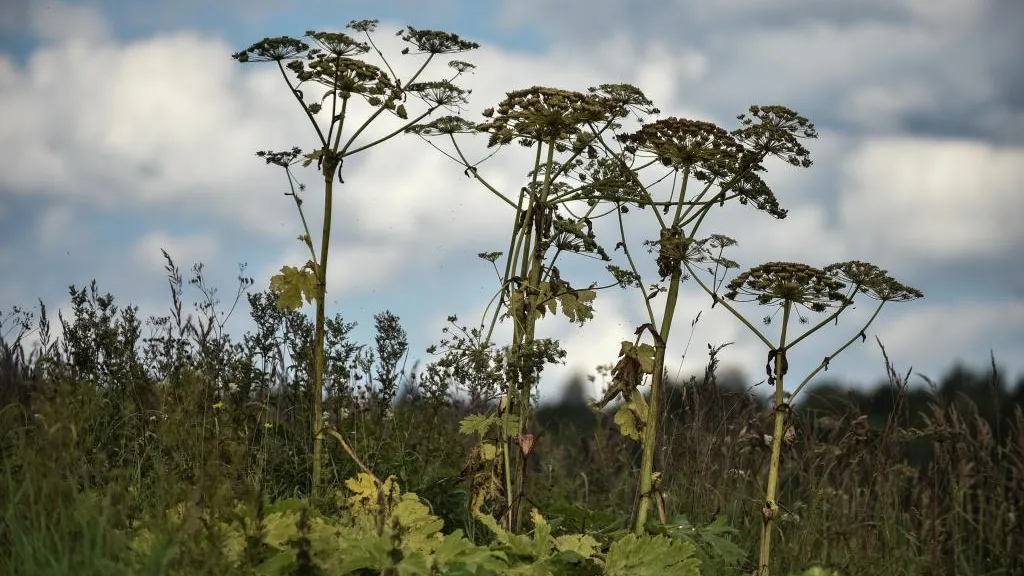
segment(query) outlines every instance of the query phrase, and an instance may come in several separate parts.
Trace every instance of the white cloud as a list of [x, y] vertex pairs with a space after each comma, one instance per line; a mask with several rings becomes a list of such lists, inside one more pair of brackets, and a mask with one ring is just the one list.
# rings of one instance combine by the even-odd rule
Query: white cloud
[[845, 162], [841, 193], [841, 214], [847, 235], [867, 253], [891, 253], [907, 261], [922, 259], [936, 261], [1013, 253], [1024, 240], [1024, 226], [1019, 215], [1024, 214], [1024, 197], [1021, 193], [1020, 166], [1024, 165], [1024, 149], [998, 148], [980, 142], [895, 138], [866, 140]]
[[110, 29], [106, 21], [98, 14], [88, 6], [68, 3], [55, 0], [37, 0], [30, 4], [28, 13], [30, 29], [38, 35], [43, 40], [55, 42], [69, 40], [95, 41], [107, 38], [110, 33]]
[[[51, 198], [53, 206], [38, 224], [43, 237], [87, 234], [89, 225], [75, 223], [73, 206], [113, 206], [120, 217], [157, 212], [174, 221], [201, 214], [223, 224], [223, 229], [187, 235], [166, 226], [123, 252], [154, 270], [161, 246], [169, 246], [176, 261], [205, 261], [218, 254], [228, 232], [280, 238], [282, 255], [256, 277], [259, 288], [284, 264], [299, 265], [310, 257], [294, 239], [300, 230], [283, 172], [252, 157], [256, 149], [310, 148], [310, 129], [274, 67], [241, 66], [229, 56], [241, 47], [195, 33], [164, 34], [132, 42], [114, 41], [104, 20], [86, 8], [53, 4], [54, 13], [34, 12], [34, 27], [48, 42], [21, 64], [0, 54], [0, 148], [9, 162], [0, 176], [0, 191]], [[841, 24], [819, 17], [714, 36], [701, 45], [698, 35], [641, 34], [624, 31], [575, 44], [562, 38], [549, 52], [525, 54], [491, 47], [459, 56], [480, 66], [463, 84], [474, 91], [466, 115], [474, 120], [511, 90], [540, 84], [580, 90], [604, 82], [631, 82], [644, 89], [667, 114], [724, 121], [751, 101], [819, 105], [863, 128], [891, 133], [901, 129], [895, 121], [909, 112], [937, 108], [948, 99], [978, 103], [990, 97], [991, 84], [980, 66], [958, 66], [956, 81], [932, 63], [957, 43], [934, 31], [974, 18], [974, 9], [947, 0], [919, 15], [933, 28], [868, 19]], [[810, 146], [818, 164], [808, 172], [782, 167], [767, 176], [791, 216], [779, 223], [751, 209], [736, 208], [710, 220], [703, 230], [738, 236], [737, 257], [746, 267], [771, 259], [792, 259], [820, 265], [850, 257], [924, 266], [987, 253], [1023, 242], [1019, 166], [1024, 164], [1021, 151], [968, 142], [902, 139], [859, 140], [858, 134], [824, 134]], [[336, 297], [365, 293], [400, 280], [404, 270], [427, 270], [457, 253], [505, 249], [511, 211], [441, 155], [413, 137], [402, 136], [371, 152], [345, 161], [345, 185], [336, 185], [334, 234], [328, 290]], [[632, 293], [606, 292], [599, 297], [597, 319], [580, 331], [560, 318], [543, 328], [564, 339], [571, 365], [549, 371], [553, 383], [572, 371], [614, 361], [619, 345], [642, 320]], [[747, 375], [760, 376], [764, 348], [718, 307], [700, 318], [683, 372], [699, 371], [706, 360], [705, 343], [738, 342], [722, 353], [725, 366], [738, 359]], [[530, 153], [513, 145], [481, 167], [480, 175], [513, 196], [524, 180]], [[677, 317], [670, 355], [680, 355], [694, 314], [708, 305], [707, 297], [686, 287]], [[298, 173], [309, 187], [302, 198], [314, 237], [318, 237], [322, 202], [318, 176], [313, 170]], [[704, 20], [736, 15], [736, 2], [700, 3]], [[399, 41], [384, 27], [377, 36], [386, 54], [396, 53]], [[391, 118], [364, 134], [370, 140], [397, 126]], [[967, 331], [974, 344], [994, 338], [987, 330]], [[469, 146], [474, 159], [485, 155], [481, 138]], [[813, 364], [821, 349], [808, 347], [806, 359]], [[836, 215], [829, 204], [838, 191], [841, 201]], [[411, 63], [406, 60], [398, 74], [408, 78]], [[911, 13], [923, 3], [901, 3]], [[917, 366], [918, 350], [905, 349]], [[1021, 342], [1021, 335], [1010, 332], [1007, 341]], [[414, 284], [405, 297], [417, 298]]]
[[963, 362], [973, 366], [987, 363], [991, 349], [997, 363], [1006, 367], [1010, 374], [1024, 375], [1024, 302], [1019, 301], [968, 301], [948, 303], [922, 303], [900, 310], [889, 310], [877, 331], [890, 356], [904, 365], [910, 365], [927, 376], [936, 378], [938, 370], [946, 370], [955, 363]]
[[132, 255], [139, 269], [147, 271], [155, 276], [164, 271], [165, 262], [161, 250], [166, 250], [171, 257], [179, 266], [185, 263], [202, 263], [206, 265], [214, 265], [220, 251], [220, 240], [215, 234], [176, 235], [164, 230], [159, 230], [147, 234], [136, 243]]
[[76, 246], [81, 246], [82, 241], [88, 236], [88, 232], [82, 230], [76, 225], [75, 216], [75, 208], [70, 205], [50, 205], [41, 215], [38, 220], [35, 233], [37, 246], [44, 251], [58, 251], [68, 243], [69, 238], [77, 236]]

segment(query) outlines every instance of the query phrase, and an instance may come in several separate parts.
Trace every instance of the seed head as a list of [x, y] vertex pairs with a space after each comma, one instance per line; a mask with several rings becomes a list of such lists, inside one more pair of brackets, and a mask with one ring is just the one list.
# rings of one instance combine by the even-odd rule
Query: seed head
[[612, 115], [616, 118], [625, 117], [631, 111], [639, 116], [646, 115], [659, 114], [659, 110], [653, 106], [653, 102], [638, 88], [629, 84], [604, 84], [589, 88], [587, 92], [603, 97], [609, 106], [618, 108]]
[[781, 305], [787, 303], [803, 305], [816, 312], [821, 312], [832, 306], [845, 303], [848, 299], [840, 292], [846, 285], [824, 271], [801, 263], [785, 262], [769, 262], [742, 273], [732, 280], [728, 285], [725, 297], [738, 302], [741, 293], [763, 305]]
[[792, 110], [783, 106], [753, 106], [749, 107], [749, 114], [742, 114], [737, 117], [742, 127], [731, 132], [735, 137], [755, 151], [781, 158], [792, 165], [805, 168], [811, 166], [812, 162], [809, 157], [809, 151], [800, 143], [801, 139], [817, 138], [817, 133], [812, 123]]
[[762, 178], [753, 171], [746, 171], [731, 187], [730, 191], [740, 194], [739, 202], [744, 205], [751, 203], [758, 209], [763, 211], [778, 219], [783, 219], [788, 215], [788, 210], [781, 207], [776, 196]]
[[448, 135], [459, 133], [476, 133], [476, 125], [462, 117], [450, 115], [437, 118], [431, 122], [418, 124], [409, 127], [406, 132], [418, 134], [425, 136]]
[[265, 38], [242, 51], [232, 54], [232, 57], [242, 63], [253, 62], [268, 62], [273, 61], [277, 62], [294, 59], [309, 49], [308, 45], [297, 39], [285, 36], [271, 38]]
[[461, 88], [446, 80], [441, 81], [421, 82], [412, 84], [407, 87], [407, 91], [419, 94], [421, 98], [429, 104], [439, 106], [449, 106], [466, 103], [466, 90]]
[[348, 35], [343, 33], [333, 32], [325, 32], [307, 31], [306, 36], [312, 39], [319, 46], [322, 51], [337, 57], [349, 57], [355, 55], [360, 55], [369, 51], [370, 47], [368, 44], [357, 41]]
[[596, 95], [545, 87], [532, 87], [527, 89], [509, 92], [496, 109], [486, 109], [483, 115], [491, 120], [478, 125], [479, 130], [492, 133], [487, 147], [505, 144], [518, 140], [523, 146], [531, 146], [537, 142], [559, 143], [559, 148], [566, 149], [573, 147], [575, 140], [585, 136], [584, 126], [606, 118], [609, 108], [604, 98]]
[[479, 48], [479, 44], [461, 39], [458, 35], [444, 31], [426, 30], [418, 30], [410, 26], [396, 34], [405, 41], [415, 46], [420, 53], [439, 54], [449, 54], [467, 51], [473, 49]]
[[848, 261], [830, 265], [824, 268], [825, 272], [843, 281], [855, 286], [856, 290], [878, 300], [887, 301], [908, 301], [923, 297], [923, 293], [919, 290], [902, 284], [888, 275], [887, 271], [867, 262], [857, 261]]
[[388, 75], [378, 67], [355, 58], [330, 56], [321, 52], [314, 55], [310, 61], [294, 60], [290, 61], [287, 66], [301, 82], [314, 81], [327, 87], [344, 98], [348, 98], [351, 94], [374, 95], [388, 94], [396, 90]]
[[663, 165], [679, 169], [696, 168], [701, 171], [694, 175], [706, 182], [713, 176], [726, 172], [736, 165], [742, 146], [726, 131], [714, 124], [702, 121], [669, 117], [643, 126], [636, 132], [617, 137], [623, 144], [635, 149], [653, 153]]

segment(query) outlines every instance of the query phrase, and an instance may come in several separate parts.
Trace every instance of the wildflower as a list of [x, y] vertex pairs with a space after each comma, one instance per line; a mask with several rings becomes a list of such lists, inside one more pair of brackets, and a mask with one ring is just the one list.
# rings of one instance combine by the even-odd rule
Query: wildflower
[[907, 301], [923, 297], [923, 293], [919, 290], [902, 284], [888, 275], [887, 271], [872, 264], [860, 261], [849, 261], [830, 265], [824, 268], [825, 272], [843, 281], [854, 285], [856, 290], [867, 295], [872, 298], [883, 301]]
[[840, 292], [846, 285], [824, 271], [801, 263], [785, 262], [769, 262], [742, 273], [732, 280], [728, 285], [725, 297], [731, 300], [738, 300], [742, 294], [763, 305], [802, 304], [815, 312], [821, 312], [832, 306], [848, 302], [846, 297]]

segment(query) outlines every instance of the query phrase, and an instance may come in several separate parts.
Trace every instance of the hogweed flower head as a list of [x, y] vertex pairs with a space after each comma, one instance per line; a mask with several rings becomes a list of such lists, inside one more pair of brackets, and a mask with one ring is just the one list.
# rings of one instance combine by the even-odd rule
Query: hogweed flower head
[[763, 179], [753, 171], [745, 171], [732, 186], [731, 190], [739, 194], [739, 202], [744, 205], [751, 203], [756, 208], [778, 219], [783, 219], [788, 215], [788, 210], [781, 207], [774, 193]]
[[421, 82], [411, 84], [407, 87], [407, 91], [418, 94], [424, 101], [433, 106], [438, 106], [449, 107], [467, 103], [466, 95], [467, 91], [446, 80], [441, 81]]
[[338, 32], [327, 32], [307, 31], [306, 36], [312, 39], [319, 47], [315, 52], [311, 51], [311, 56], [320, 53], [324, 53], [334, 57], [350, 57], [364, 54], [369, 51], [370, 47], [368, 44], [357, 41], [350, 36], [346, 34]]
[[738, 116], [741, 127], [732, 132], [733, 136], [748, 146], [756, 153], [776, 156], [794, 166], [807, 168], [812, 165], [809, 152], [799, 140], [804, 139], [812, 139], [818, 136], [814, 126], [808, 119], [783, 106], [754, 106], [749, 107], [749, 112]]
[[677, 169], [704, 168], [703, 174], [709, 175], [730, 165], [734, 164], [742, 148], [733, 136], [715, 124], [702, 121], [670, 117], [643, 125], [637, 132], [618, 136], [619, 141], [631, 149], [640, 150], [654, 154], [663, 165]]
[[607, 105], [612, 108], [612, 116], [616, 118], [625, 117], [629, 112], [633, 112], [639, 117], [646, 115], [658, 114], [660, 110], [653, 106], [652, 101], [638, 88], [629, 84], [605, 84], [589, 88], [588, 92], [602, 97]]
[[923, 294], [920, 290], [904, 285], [893, 278], [884, 270], [870, 263], [859, 261], [848, 261], [825, 266], [824, 271], [833, 276], [856, 287], [857, 291], [866, 294], [872, 298], [883, 301], [907, 301], [922, 298]]
[[285, 36], [270, 38], [266, 38], [254, 44], [242, 51], [232, 54], [232, 58], [242, 63], [253, 62], [279, 62], [296, 58], [305, 53], [310, 48], [307, 44], [297, 39]]
[[450, 115], [437, 118], [433, 121], [419, 124], [407, 128], [407, 132], [425, 136], [452, 135], [460, 133], [477, 133], [477, 125], [459, 116]]
[[330, 56], [322, 52], [315, 52], [308, 61], [298, 60], [291, 60], [287, 66], [301, 82], [314, 81], [337, 93], [341, 98], [347, 98], [354, 94], [360, 94], [368, 96], [379, 96], [389, 94], [397, 90], [387, 73], [378, 67], [356, 58]]
[[487, 147], [511, 143], [515, 140], [528, 147], [538, 142], [555, 143], [561, 152], [575, 146], [577, 140], [590, 138], [584, 126], [606, 119], [614, 107], [608, 105], [607, 100], [596, 95], [553, 88], [535, 86], [531, 88], [509, 92], [496, 109], [490, 108], [484, 111], [483, 116], [492, 119], [477, 126], [479, 130], [491, 134]]
[[[405, 41], [415, 46], [420, 53], [439, 54], [453, 54], [479, 48], [479, 44], [461, 38], [457, 35], [449, 32], [432, 30], [419, 30], [409, 26], [395, 34]], [[408, 48], [402, 52], [408, 53]]]
[[787, 303], [802, 305], [816, 312], [822, 312], [830, 307], [847, 303], [847, 298], [840, 292], [846, 285], [829, 273], [802, 263], [784, 262], [770, 262], [741, 273], [728, 284], [725, 297], [738, 302], [742, 296], [747, 296], [749, 301], [755, 301], [763, 305], [783, 305]]

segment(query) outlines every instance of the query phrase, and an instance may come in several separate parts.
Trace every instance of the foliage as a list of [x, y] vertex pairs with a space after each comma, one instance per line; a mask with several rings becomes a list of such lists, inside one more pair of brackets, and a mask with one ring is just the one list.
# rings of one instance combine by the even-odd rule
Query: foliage
[[[856, 260], [820, 266], [771, 261], [745, 270], [724, 253], [738, 242], [728, 235], [699, 231], [710, 211], [747, 205], [781, 221], [788, 212], [762, 176], [768, 156], [802, 169], [812, 165], [805, 141], [818, 136], [812, 122], [784, 106], [751, 106], [732, 131], [709, 122], [660, 115], [639, 88], [607, 83], [583, 91], [537, 86], [511, 91], [476, 123], [456, 116], [468, 93], [453, 83], [473, 65], [450, 59], [450, 77], [419, 78], [431, 61], [478, 47], [452, 33], [406, 28], [398, 34], [422, 65], [409, 79], [401, 81], [373, 42], [376, 20], [351, 21], [347, 32], [307, 32], [306, 39], [267, 38], [234, 55], [237, 61], [275, 65], [316, 135], [314, 150], [259, 151], [256, 156], [283, 170], [303, 228], [298, 240], [310, 251], [305, 265], [283, 266], [261, 293], [240, 266], [237, 291], [226, 312], [198, 263], [187, 283], [201, 293], [195, 315], [183, 311], [183, 274], [164, 252], [172, 305], [167, 316], [145, 319], [96, 287], [70, 287], [70, 316], [57, 315], [64, 335], [54, 340], [43, 302], [35, 326], [31, 312], [18, 308], [0, 320], [0, 570], [13, 574], [702, 574], [848, 574], [1021, 573], [1024, 456], [1024, 384], [1011, 396], [992, 361], [991, 374], [913, 391], [885, 356], [888, 384], [883, 390], [845, 401], [808, 385], [851, 345], [861, 341], [884, 305], [922, 297], [875, 265]], [[455, 161], [460, 170], [510, 210], [508, 247], [478, 254], [496, 273], [494, 296], [478, 323], [467, 326], [451, 315], [427, 366], [407, 368], [408, 340], [399, 318], [387, 310], [374, 316], [375, 337], [367, 345], [350, 339], [356, 323], [325, 313], [333, 192], [344, 182], [344, 159], [404, 133], [416, 135]], [[544, 367], [565, 360], [566, 351], [544, 332], [556, 315], [582, 327], [597, 314], [598, 292], [617, 287], [634, 290], [648, 318], [621, 342], [616, 363], [598, 369], [608, 385], [600, 401], [588, 405], [579, 382], [560, 406], [539, 406], [534, 396]], [[754, 395], [746, 378], [718, 373], [722, 346], [711, 345], [704, 377], [674, 382], [665, 368], [681, 283], [691, 279], [765, 344], [771, 401]], [[878, 303], [871, 318], [788, 392], [789, 351], [865, 297]], [[486, 136], [487, 158], [513, 142], [533, 152], [521, 186], [501, 191], [465, 146], [471, 136]], [[317, 250], [292, 168], [315, 166], [324, 183], [325, 211]], [[244, 295], [256, 330], [233, 341], [223, 327]], [[610, 282], [570, 280], [567, 261], [600, 263]], [[779, 308], [763, 322], [780, 330], [776, 339], [739, 312], [745, 303]], [[626, 214], [649, 218], [649, 238], [627, 236]], [[649, 250], [658, 278], [643, 278], [635, 241]], [[500, 322], [511, 323], [511, 340], [500, 344], [493, 337]], [[366, 128], [383, 117], [394, 125], [375, 138]], [[25, 336], [37, 329], [41, 347], [26, 354]], [[825, 317], [798, 334], [812, 313]]]

